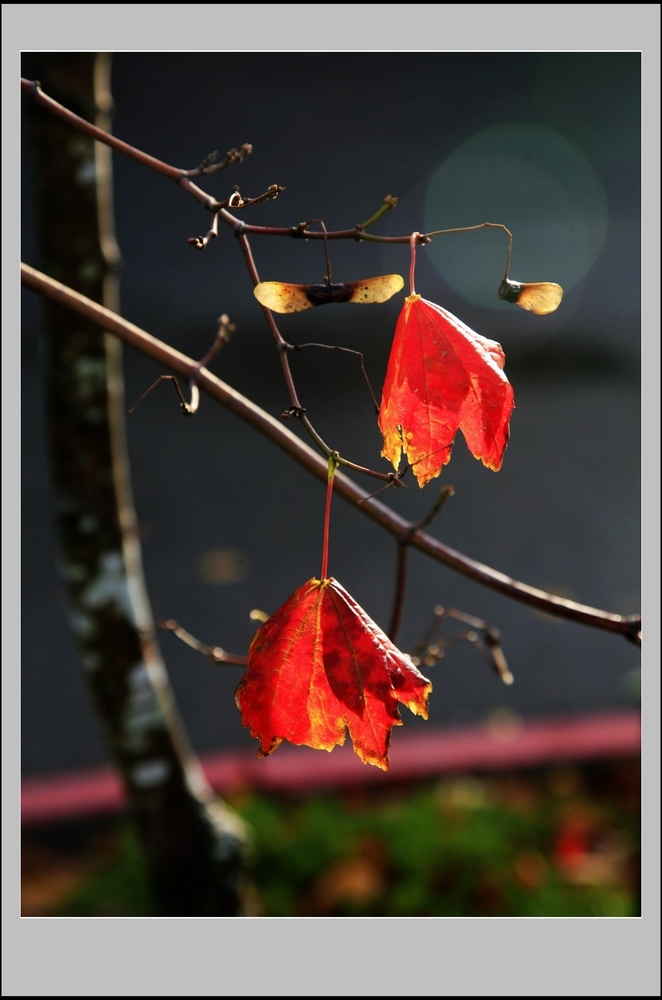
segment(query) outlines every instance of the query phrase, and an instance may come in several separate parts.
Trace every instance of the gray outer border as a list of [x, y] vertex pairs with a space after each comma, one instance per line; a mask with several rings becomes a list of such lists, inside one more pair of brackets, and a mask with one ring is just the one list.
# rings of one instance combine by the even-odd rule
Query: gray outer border
[[[307, 996], [391, 995], [418, 996], [659, 996], [659, 743], [660, 721], [659, 465], [660, 271], [659, 236], [660, 4], [555, 5], [320, 5], [292, 6], [234, 5], [31, 5], [3, 4], [3, 275], [3, 620], [4, 787], [3, 920], [6, 938], [3, 996]], [[644, 770], [643, 915], [641, 919], [471, 919], [343, 920], [227, 919], [222, 921], [99, 919], [19, 919], [18, 732], [18, 633], [11, 627], [18, 619], [19, 534], [18, 521], [19, 444], [14, 429], [19, 401], [18, 287], [16, 249], [19, 244], [18, 162], [9, 153], [19, 148], [20, 106], [17, 82], [20, 50], [95, 49], [130, 51], [196, 51], [202, 38], [219, 38], [219, 50], [393, 51], [420, 51], [429, 38], [438, 39], [440, 51], [534, 51], [545, 41], [544, 51], [643, 51], [643, 347], [643, 512], [645, 537], [643, 611], [647, 627], [644, 664]]]

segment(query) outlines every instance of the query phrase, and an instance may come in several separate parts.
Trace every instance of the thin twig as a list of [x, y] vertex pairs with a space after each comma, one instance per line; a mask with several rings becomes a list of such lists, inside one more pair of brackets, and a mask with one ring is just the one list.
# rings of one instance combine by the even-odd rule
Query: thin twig
[[133, 414], [144, 399], [163, 381], [172, 381], [180, 402], [180, 407], [185, 415], [191, 415], [197, 410], [199, 399], [199, 393], [197, 393], [196, 398], [192, 395], [191, 403], [187, 402], [183, 394], [176, 376], [170, 375], [161, 375], [143, 392], [134, 405], [129, 408], [129, 413]]
[[440, 235], [464, 232], [472, 232], [487, 228], [498, 228], [505, 232], [508, 238], [508, 245], [506, 263], [504, 277], [505, 282], [508, 278], [509, 270], [512, 252], [513, 238], [511, 231], [504, 225], [500, 223], [495, 223], [485, 222], [477, 225], [438, 230], [425, 234], [428, 239]]
[[407, 485], [402, 480], [403, 477], [407, 470], [406, 468], [401, 472], [395, 472], [390, 474], [391, 480], [379, 489], [357, 501], [357, 504], [361, 504], [377, 496], [393, 487], [408, 489]]
[[363, 231], [375, 223], [390, 210], [396, 208], [399, 199], [390, 195], [387, 195], [379, 209], [365, 222], [356, 227]]
[[448, 484], [442, 488], [437, 499], [428, 512], [421, 520], [412, 525], [408, 536], [400, 540], [398, 546], [398, 555], [396, 571], [396, 579], [390, 626], [388, 636], [395, 644], [401, 623], [405, 597], [408, 556], [408, 549], [414, 534], [431, 524], [437, 514], [448, 499], [454, 495], [454, 488]]
[[379, 414], [379, 406], [365, 367], [364, 356], [362, 352], [339, 345], [330, 345], [310, 342], [302, 344], [286, 344], [287, 349], [293, 350], [299, 352], [305, 348], [314, 347], [344, 352], [359, 356], [362, 372], [373, 404], [375, 414]]
[[[447, 609], [438, 604], [434, 609], [434, 616], [431, 626], [415, 646], [412, 656], [413, 662], [418, 666], [421, 662], [427, 667], [431, 667], [444, 657], [446, 652], [454, 645], [462, 641], [469, 641], [481, 654], [492, 669], [507, 686], [511, 685], [515, 679], [509, 669], [502, 647], [502, 642], [499, 630], [480, 619], [454, 608]], [[443, 636], [441, 632], [445, 618], [453, 618], [471, 626], [471, 631], [457, 632], [450, 636]], [[433, 641], [438, 632], [437, 642]], [[482, 639], [478, 632], [484, 633]]]
[[129, 413], [134, 413], [138, 406], [151, 391], [163, 380], [172, 380], [180, 401], [180, 405], [184, 415], [193, 415], [198, 411], [200, 396], [197, 381], [197, 376], [200, 370], [208, 364], [220, 351], [223, 346], [229, 341], [231, 336], [236, 330], [235, 326], [231, 323], [227, 314], [223, 314], [218, 320], [219, 326], [214, 342], [202, 360], [198, 362], [196, 370], [189, 380], [189, 386], [191, 397], [189, 403], [185, 399], [176, 377], [171, 375], [160, 375], [140, 397], [134, 405], [129, 409]]
[[[400, 541], [407, 539], [413, 547], [466, 576], [509, 597], [554, 615], [604, 630], [619, 633], [638, 646], [641, 642], [641, 616], [613, 614], [553, 595], [516, 580], [457, 551], [430, 536], [369, 495], [339, 471], [335, 478], [335, 490], [347, 500]], [[89, 299], [22, 262], [21, 267], [21, 282], [36, 292], [82, 315], [170, 370], [188, 378], [198, 369], [197, 362]], [[203, 368], [197, 373], [200, 388], [268, 438], [326, 485], [328, 472], [327, 461], [269, 414]]]
[[210, 241], [218, 236], [218, 212], [214, 213], [212, 226], [205, 236], [192, 237], [188, 239], [188, 243], [196, 247], [197, 249], [202, 250], [206, 248]]
[[[325, 233], [314, 230], [303, 229], [299, 226], [287, 227], [273, 227], [249, 224], [233, 216], [223, 205], [220, 211], [220, 217], [238, 234], [283, 237], [311, 240], [343, 240], [352, 239], [360, 242], [364, 241], [391, 244], [409, 244], [411, 234], [400, 236], [383, 236], [365, 232], [360, 224], [350, 228]], [[430, 238], [420, 235], [417, 242], [420, 246], [431, 242]], [[214, 202], [214, 207], [219, 207], [219, 203]]]
[[208, 646], [197, 639], [180, 626], [174, 619], [156, 622], [158, 628], [170, 632], [186, 644], [206, 657], [209, 662], [226, 664], [236, 666], [246, 666], [248, 661], [245, 655], [228, 653], [219, 646]]
[[332, 280], [332, 266], [329, 258], [327, 242], [327, 230], [324, 221], [321, 219], [313, 219], [300, 223], [295, 229], [301, 232], [301, 235], [308, 231], [308, 227], [312, 224], [320, 224], [324, 241], [324, 250], [326, 265], [326, 274], [323, 281], [330, 284]]
[[274, 183], [269, 186], [266, 191], [259, 195], [251, 198], [243, 198], [239, 190], [239, 187], [235, 185], [233, 193], [224, 205], [224, 207], [235, 209], [241, 209], [261, 203], [268, 200], [273, 200], [281, 193], [285, 191], [285, 187]]
[[413, 650], [412, 655], [414, 659], [418, 659], [422, 658], [425, 652], [429, 647], [445, 614], [445, 608], [441, 605], [436, 605], [433, 610], [433, 618], [432, 622], [426, 631], [416, 644]]

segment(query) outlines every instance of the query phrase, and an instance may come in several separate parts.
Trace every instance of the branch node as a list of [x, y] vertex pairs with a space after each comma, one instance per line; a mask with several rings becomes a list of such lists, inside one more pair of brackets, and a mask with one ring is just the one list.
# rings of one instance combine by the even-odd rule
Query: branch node
[[397, 471], [389, 473], [388, 476], [390, 482], [394, 487], [408, 489], [407, 484], [402, 481], [403, 478], [407, 471], [407, 467], [401, 471]]
[[304, 417], [306, 413], [306, 409], [301, 406], [293, 405], [281, 413], [281, 418], [286, 421], [292, 417], [296, 417], [300, 419]]

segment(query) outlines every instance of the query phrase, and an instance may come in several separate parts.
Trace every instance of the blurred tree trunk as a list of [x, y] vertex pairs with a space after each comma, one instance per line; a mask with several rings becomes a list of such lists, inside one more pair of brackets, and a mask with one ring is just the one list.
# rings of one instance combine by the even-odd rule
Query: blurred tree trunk
[[[142, 847], [157, 912], [163, 915], [234, 915], [242, 912], [242, 879], [245, 832], [240, 820], [212, 793], [189, 746], [159, 652], [143, 575], [125, 440], [120, 341], [56, 305], [44, 301], [43, 363], [46, 393], [47, 431], [62, 573], [68, 594], [69, 614], [86, 678], [110, 753], [121, 774]], [[72, 131], [57, 118], [33, 107], [38, 237], [44, 272], [115, 311], [119, 311], [117, 270], [120, 262], [114, 232], [110, 149]], [[35, 56], [35, 74], [49, 94], [98, 126], [109, 129], [112, 102], [109, 88], [110, 56], [91, 53], [52, 53]]]

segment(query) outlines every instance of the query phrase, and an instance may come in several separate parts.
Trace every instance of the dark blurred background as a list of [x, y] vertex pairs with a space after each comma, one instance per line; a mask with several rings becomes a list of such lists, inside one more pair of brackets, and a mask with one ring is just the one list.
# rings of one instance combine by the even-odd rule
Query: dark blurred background
[[[278, 182], [286, 192], [244, 215], [252, 223], [285, 226], [322, 217], [328, 229], [347, 228], [373, 214], [388, 193], [400, 203], [373, 231], [395, 235], [497, 220], [515, 231], [512, 278], [561, 282], [566, 294], [557, 314], [539, 319], [496, 298], [505, 260], [505, 237], [496, 231], [442, 237], [418, 254], [416, 290], [458, 315], [477, 332], [502, 342], [516, 401], [504, 469], [496, 476], [471, 457], [459, 435], [451, 463], [430, 486], [383, 493], [382, 500], [413, 520], [426, 513], [444, 482], [457, 490], [431, 530], [444, 542], [518, 579], [612, 612], [639, 612], [640, 60], [638, 53], [343, 53], [124, 53], [113, 56], [114, 133], [168, 163], [192, 168], [209, 152], [251, 142], [255, 151], [243, 164], [203, 182], [209, 193], [225, 198], [235, 183], [250, 197]], [[272, 612], [304, 581], [319, 572], [323, 487], [248, 427], [205, 398], [195, 419], [183, 420], [172, 389], [161, 385], [128, 420], [129, 445], [147, 582], [156, 617], [173, 617], [206, 642], [244, 652], [254, 629], [250, 609]], [[117, 235], [122, 253], [122, 314], [193, 358], [205, 355], [223, 311], [239, 329], [211, 369], [275, 416], [289, 405], [277, 357], [233, 235], [225, 229], [203, 254], [186, 244], [209, 227], [206, 213], [172, 183], [114, 154]], [[505, 689], [468, 644], [457, 645], [430, 674], [434, 685], [429, 726], [462, 724], [505, 712], [528, 716], [605, 710], [625, 705], [635, 696], [639, 652], [620, 637], [540, 615], [412, 552], [401, 647], [412, 648], [439, 603], [464, 609], [500, 628], [515, 684]], [[23, 770], [29, 774], [95, 765], [106, 759], [66, 623], [57, 573], [44, 440], [38, 342], [40, 313], [35, 295], [23, 293]], [[375, 418], [355, 358], [340, 353], [308, 350], [292, 359], [299, 394], [321, 436], [348, 458], [385, 470]], [[161, 644], [185, 721], [197, 750], [253, 745], [233, 703], [240, 671], [212, 666], [166, 635]], [[382, 627], [388, 627], [394, 580], [396, 542], [338, 499], [333, 507], [330, 571]], [[372, 309], [341, 305], [282, 319], [283, 334], [293, 342], [322, 341], [362, 350], [374, 385], [381, 387], [400, 297]], [[262, 279], [320, 281], [326, 270], [321, 244], [255, 236], [253, 250]], [[407, 276], [409, 248], [345, 242], [330, 244], [336, 281], [395, 271]], [[24, 128], [24, 261], [40, 266], [34, 238], [29, 130]], [[128, 349], [125, 355], [127, 405], [135, 401], [161, 370]], [[29, 54], [22, 75], [32, 76]]]

